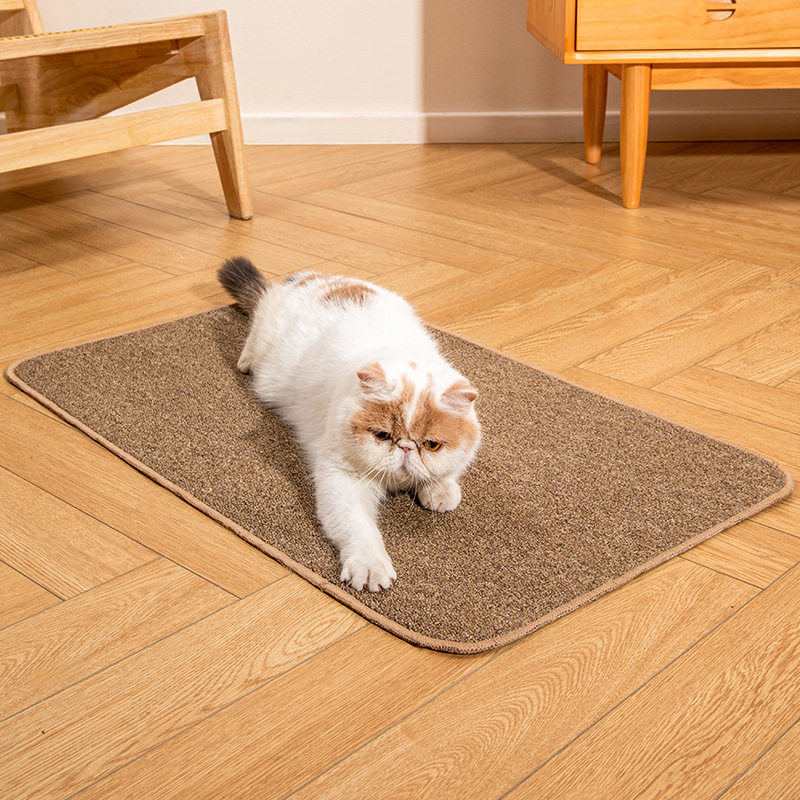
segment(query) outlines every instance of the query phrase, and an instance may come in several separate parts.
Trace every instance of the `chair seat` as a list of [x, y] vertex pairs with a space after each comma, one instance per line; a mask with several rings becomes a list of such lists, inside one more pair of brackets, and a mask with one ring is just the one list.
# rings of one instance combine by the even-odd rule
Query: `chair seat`
[[0, 38], [0, 61], [29, 57], [82, 52], [89, 50], [167, 41], [202, 37], [205, 33], [202, 14], [193, 17], [172, 18], [120, 25], [47, 33], [40, 33]]

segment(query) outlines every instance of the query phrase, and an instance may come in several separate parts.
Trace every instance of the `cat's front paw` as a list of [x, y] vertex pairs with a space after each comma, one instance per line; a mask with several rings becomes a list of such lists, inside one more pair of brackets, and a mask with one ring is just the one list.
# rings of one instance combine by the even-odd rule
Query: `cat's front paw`
[[361, 591], [367, 589], [372, 592], [390, 588], [397, 576], [389, 556], [385, 554], [377, 553], [369, 555], [354, 555], [345, 559], [342, 563], [341, 581], [350, 585], [354, 590]]
[[453, 481], [445, 481], [443, 482], [420, 486], [417, 490], [417, 498], [422, 506], [436, 512], [443, 512], [455, 509], [458, 505], [461, 499], [461, 490], [458, 484]]

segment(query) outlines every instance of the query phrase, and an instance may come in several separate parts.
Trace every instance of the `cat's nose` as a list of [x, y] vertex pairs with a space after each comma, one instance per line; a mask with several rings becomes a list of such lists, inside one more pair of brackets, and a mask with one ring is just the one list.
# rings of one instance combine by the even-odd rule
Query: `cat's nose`
[[413, 443], [401, 440], [397, 442], [398, 446], [402, 449], [404, 453], [408, 454], [413, 448]]

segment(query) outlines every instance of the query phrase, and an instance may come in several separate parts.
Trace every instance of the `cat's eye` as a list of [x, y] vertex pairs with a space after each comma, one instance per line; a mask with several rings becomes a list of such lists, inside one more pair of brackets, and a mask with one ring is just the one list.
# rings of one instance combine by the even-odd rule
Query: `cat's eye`
[[436, 451], [440, 449], [442, 445], [441, 442], [431, 441], [424, 441], [423, 445], [427, 450], [432, 451]]
[[390, 434], [385, 431], [375, 431], [374, 434], [375, 438], [381, 441], [385, 441], [391, 438]]

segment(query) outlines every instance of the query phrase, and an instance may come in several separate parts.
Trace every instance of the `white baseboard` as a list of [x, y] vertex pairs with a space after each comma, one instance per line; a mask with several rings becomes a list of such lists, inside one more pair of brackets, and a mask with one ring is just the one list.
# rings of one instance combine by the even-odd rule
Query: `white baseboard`
[[[344, 144], [473, 142], [582, 141], [582, 114], [578, 111], [553, 112], [403, 113], [262, 115], [243, 114], [245, 141], [250, 144]], [[656, 141], [745, 140], [800, 139], [800, 116], [797, 109], [771, 109], [651, 111], [649, 140]], [[617, 141], [619, 137], [619, 112], [608, 112], [605, 140]]]
[[362, 114], [309, 113], [305, 114], [242, 114], [245, 141], [249, 144], [344, 144], [415, 143], [427, 141], [423, 115], [415, 113], [368, 113]]

